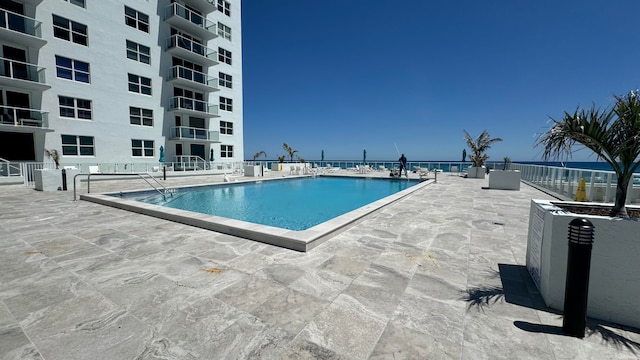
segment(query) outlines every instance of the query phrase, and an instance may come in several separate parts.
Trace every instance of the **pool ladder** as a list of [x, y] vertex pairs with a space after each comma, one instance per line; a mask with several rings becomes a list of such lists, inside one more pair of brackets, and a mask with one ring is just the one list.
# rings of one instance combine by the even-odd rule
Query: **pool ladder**
[[[163, 185], [154, 177], [149, 173], [139, 173], [136, 175], [138, 175], [146, 182], [155, 190], [162, 195], [164, 200], [166, 200], [166, 195], [168, 194], [172, 196], [170, 197], [173, 197], [173, 193], [177, 190], [175, 189], [167, 188]], [[147, 175], [147, 176], [155, 181], [155, 182], [163, 191], [159, 189], [146, 179], [143, 175]]]

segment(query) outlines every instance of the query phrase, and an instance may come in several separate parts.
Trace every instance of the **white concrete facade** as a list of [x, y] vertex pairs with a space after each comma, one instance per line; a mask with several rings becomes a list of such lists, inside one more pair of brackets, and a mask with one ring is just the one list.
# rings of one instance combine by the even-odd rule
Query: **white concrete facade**
[[[118, 163], [151, 163], [160, 161], [160, 146], [164, 148], [165, 162], [179, 162], [186, 157], [195, 157], [199, 163], [210, 163], [212, 152], [216, 161], [243, 161], [241, 0], [166, 0], [150, 1], [128, 0], [92, 1], [72, 0], [6, 0], [10, 12], [21, 10], [24, 15], [41, 23], [32, 45], [15, 37], [11, 28], [0, 29], [0, 44], [27, 49], [26, 62], [44, 69], [44, 80], [32, 81], [41, 86], [24, 85], [4, 72], [0, 82], [3, 92], [15, 90], [29, 95], [29, 108], [48, 113], [46, 121], [37, 126], [25, 126], [18, 122], [3, 122], [0, 128], [1, 139], [26, 139], [13, 134], [33, 134], [33, 144], [22, 146], [25, 153], [32, 147], [32, 154], [19, 154], [9, 144], [0, 145], [0, 157], [15, 157], [6, 159], [42, 161], [44, 149], [57, 149], [62, 153], [61, 164]], [[61, 62], [72, 60], [71, 79], [61, 76]], [[77, 110], [86, 110], [86, 100], [90, 101], [90, 119], [82, 119]], [[70, 39], [64, 39], [65, 29], [60, 26], [60, 19], [69, 21]], [[72, 117], [65, 113], [60, 101], [71, 101]], [[144, 114], [145, 122], [131, 119], [131, 111]], [[86, 32], [75, 32], [74, 25], [86, 26]], [[226, 63], [225, 51], [231, 52], [231, 64]], [[88, 75], [81, 67], [88, 63]], [[11, 108], [3, 108], [3, 112], [11, 112]], [[226, 75], [220, 82], [220, 72]], [[74, 34], [81, 40], [74, 41]], [[77, 69], [79, 80], [75, 79]]]

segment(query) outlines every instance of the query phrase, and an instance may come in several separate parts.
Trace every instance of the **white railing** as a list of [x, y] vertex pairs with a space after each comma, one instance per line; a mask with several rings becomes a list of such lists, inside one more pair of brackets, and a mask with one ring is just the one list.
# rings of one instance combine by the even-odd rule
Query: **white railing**
[[45, 68], [39, 67], [37, 65], [0, 57], [0, 61], [5, 65], [0, 68], [0, 76], [16, 79], [25, 80], [45, 84]]
[[0, 124], [18, 126], [31, 126], [44, 128], [48, 128], [48, 113], [35, 109], [28, 109], [9, 106], [0, 106]]
[[169, 80], [177, 78], [184, 79], [193, 82], [205, 85], [209, 87], [217, 89], [218, 87], [218, 79], [213, 77], [208, 76], [207, 74], [203, 73], [178, 65], [170, 68], [168, 78]]
[[204, 17], [192, 11], [177, 3], [173, 3], [165, 8], [165, 20], [173, 16], [177, 16], [182, 18], [203, 29], [210, 31], [211, 26], [212, 27], [216, 25]]
[[167, 49], [178, 47], [216, 62], [217, 62], [217, 52], [211, 49], [200, 43], [194, 41], [178, 34], [176, 34], [167, 38]]
[[12, 12], [6, 10], [0, 9], [0, 28], [3, 28], [22, 33], [41, 38], [41, 22], [23, 15]]
[[13, 164], [8, 160], [1, 158], [0, 159], [0, 177], [4, 177], [21, 176], [21, 172], [19, 164]]
[[219, 141], [219, 131], [211, 131], [207, 129], [197, 128], [191, 127], [180, 126], [171, 128], [170, 139], [195, 140], [211, 141], [215, 142]]
[[210, 104], [205, 101], [195, 99], [181, 96], [177, 96], [170, 98], [169, 110], [186, 110], [199, 112], [214, 116], [218, 116], [218, 106]]
[[[615, 197], [617, 185], [617, 178], [615, 172], [611, 171], [558, 167], [539, 165], [513, 163], [510, 168], [521, 171], [521, 179], [534, 186], [555, 194], [562, 198], [570, 200], [574, 200], [580, 179], [584, 179], [586, 185], [585, 189], [586, 193], [587, 201], [591, 202], [610, 203], [615, 202]], [[629, 184], [627, 195], [627, 204], [640, 202], [640, 173], [635, 173], [632, 180]]]

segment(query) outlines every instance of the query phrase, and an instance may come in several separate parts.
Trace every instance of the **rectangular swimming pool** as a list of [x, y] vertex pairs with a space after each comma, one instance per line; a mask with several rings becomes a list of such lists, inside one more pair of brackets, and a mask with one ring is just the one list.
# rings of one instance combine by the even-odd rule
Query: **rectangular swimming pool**
[[397, 192], [404, 190], [420, 181], [416, 181], [341, 177], [318, 177], [316, 178], [298, 178], [275, 181], [260, 181], [248, 183], [204, 186], [180, 189], [166, 196], [154, 192], [130, 193], [116, 196], [177, 209], [218, 216], [297, 231], [305, 230], [326, 221]]
[[421, 182], [413, 180], [353, 177], [318, 176], [290, 179], [269, 179], [177, 188], [174, 193], [164, 196], [155, 191], [139, 191], [104, 194], [81, 194], [82, 199], [225, 233], [301, 251], [309, 250], [350, 224], [375, 211], [431, 183], [430, 181]]

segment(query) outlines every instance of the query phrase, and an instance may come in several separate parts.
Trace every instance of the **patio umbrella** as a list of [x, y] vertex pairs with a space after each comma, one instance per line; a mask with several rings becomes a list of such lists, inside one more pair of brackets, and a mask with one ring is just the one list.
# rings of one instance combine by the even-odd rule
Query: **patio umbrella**
[[367, 152], [365, 148], [363, 151], [363, 164], [366, 165], [366, 154]]
[[214, 157], [214, 151], [212, 148], [210, 151], [210, 161], [214, 161], [215, 160]]
[[463, 149], [462, 156], [462, 162], [465, 162], [466, 160], [466, 149]]
[[160, 150], [159, 161], [160, 162], [165, 162], [164, 148], [162, 145], [159, 150]]
[[321, 161], [324, 161], [324, 150], [321, 150]]

